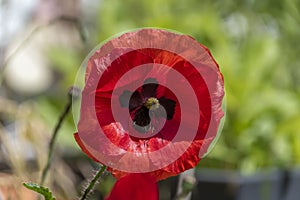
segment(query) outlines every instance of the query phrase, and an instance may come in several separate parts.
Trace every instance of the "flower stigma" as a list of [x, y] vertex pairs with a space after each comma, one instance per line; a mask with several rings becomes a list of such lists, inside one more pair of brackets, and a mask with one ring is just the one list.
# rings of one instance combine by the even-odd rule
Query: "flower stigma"
[[159, 105], [159, 100], [157, 98], [153, 97], [149, 98], [148, 98], [146, 102], [145, 101], [144, 106], [148, 108], [148, 109], [152, 108], [150, 109], [158, 109], [160, 104]]

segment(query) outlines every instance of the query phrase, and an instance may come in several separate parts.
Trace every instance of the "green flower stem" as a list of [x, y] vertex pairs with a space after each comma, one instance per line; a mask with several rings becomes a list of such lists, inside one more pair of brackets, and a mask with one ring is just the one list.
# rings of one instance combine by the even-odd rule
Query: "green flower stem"
[[104, 165], [102, 165], [98, 171], [88, 185], [85, 190], [80, 199], [81, 200], [85, 200], [90, 192], [93, 188], [97, 182], [98, 178], [99, 179], [106, 169], [106, 166]]
[[52, 157], [54, 146], [57, 136], [57, 134], [62, 124], [62, 123], [69, 112], [72, 104], [72, 94], [71, 96], [69, 92], [68, 100], [67, 105], [66, 103], [65, 108], [63, 112], [60, 116], [58, 121], [55, 127], [49, 144], [49, 148], [47, 160], [46, 166], [44, 168], [42, 172], [42, 176], [41, 178], [40, 185], [43, 185], [45, 181], [46, 176], [50, 168], [50, 165]]

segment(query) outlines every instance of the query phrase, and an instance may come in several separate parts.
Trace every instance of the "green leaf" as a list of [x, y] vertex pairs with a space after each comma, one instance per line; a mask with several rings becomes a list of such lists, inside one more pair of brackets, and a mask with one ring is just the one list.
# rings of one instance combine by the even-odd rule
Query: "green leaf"
[[34, 183], [23, 183], [23, 186], [44, 196], [45, 200], [55, 200], [55, 197], [52, 196], [52, 192], [47, 188]]

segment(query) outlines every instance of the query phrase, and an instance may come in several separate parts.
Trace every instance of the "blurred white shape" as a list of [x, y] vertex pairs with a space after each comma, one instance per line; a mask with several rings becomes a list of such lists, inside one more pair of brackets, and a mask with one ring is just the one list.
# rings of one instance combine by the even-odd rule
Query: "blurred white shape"
[[34, 9], [38, 2], [38, 0], [0, 0], [0, 47], [5, 47], [15, 35], [17, 33], [22, 30], [31, 16], [32, 12], [33, 14]]
[[28, 94], [33, 94], [40, 93], [44, 91], [50, 87], [52, 81], [53, 75], [46, 62], [42, 55], [33, 47], [33, 48], [29, 45], [20, 52], [15, 55], [14, 59], [12, 59], [5, 71], [5, 79], [8, 86], [12, 89], [17, 92]]
[[99, 7], [102, 2], [103, 1], [95, 0], [81, 0], [79, 1], [80, 5], [80, 8], [83, 15], [88, 18], [89, 17], [93, 17], [97, 15], [97, 12]]
[[235, 14], [232, 14], [226, 19], [224, 24], [226, 29], [228, 33], [234, 37], [240, 37], [245, 36], [248, 31], [249, 28], [247, 19], [244, 15], [237, 13], [233, 13]]

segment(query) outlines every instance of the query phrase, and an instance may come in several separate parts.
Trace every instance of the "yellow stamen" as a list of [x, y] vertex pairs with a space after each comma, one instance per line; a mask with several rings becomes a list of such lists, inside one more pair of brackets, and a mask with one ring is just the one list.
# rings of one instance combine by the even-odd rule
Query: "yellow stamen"
[[148, 99], [147, 100], [144, 104], [144, 107], [145, 105], [148, 109], [152, 108], [153, 109], [157, 109], [159, 106], [159, 100], [157, 98], [153, 97], [152, 97]]

